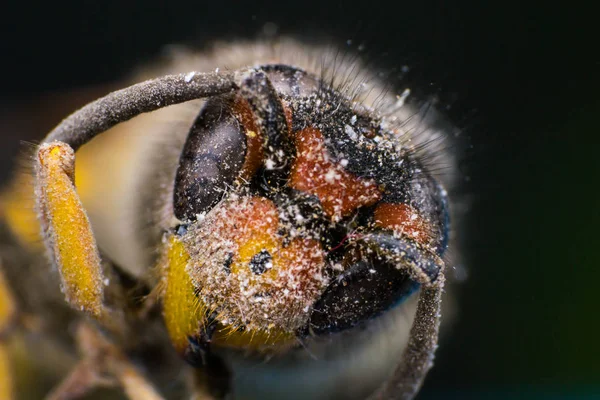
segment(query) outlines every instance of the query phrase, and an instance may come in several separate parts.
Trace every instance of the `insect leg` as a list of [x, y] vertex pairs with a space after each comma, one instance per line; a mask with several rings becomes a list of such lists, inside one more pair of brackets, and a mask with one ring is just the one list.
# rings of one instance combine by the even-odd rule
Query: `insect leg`
[[107, 311], [103, 303], [103, 284], [104, 278], [101, 268], [99, 254], [87, 215], [75, 190], [74, 181], [74, 152], [67, 144], [55, 142], [41, 145], [38, 151], [36, 163], [36, 192], [43, 234], [51, 255], [60, 273], [63, 291], [67, 301], [72, 307], [98, 319], [106, 317]]
[[415, 321], [411, 330], [409, 342], [402, 356], [403, 360], [390, 379], [374, 394], [367, 400], [413, 399], [421, 387], [427, 372], [433, 367], [434, 355], [437, 345], [441, 314], [441, 298], [443, 291], [445, 279], [441, 271], [441, 276], [437, 279], [436, 283], [428, 287], [424, 287], [418, 305]]
[[85, 106], [65, 119], [47, 135], [43, 142], [48, 143], [56, 141], [67, 143], [75, 151], [95, 137], [116, 125], [140, 114], [153, 111], [170, 105], [182, 103], [191, 100], [213, 96], [233, 91], [236, 87], [230, 74], [226, 73], [203, 73], [191, 72], [186, 74], [170, 75], [140, 83], [111, 93]]
[[362, 235], [360, 241], [366, 244], [372, 251], [393, 264], [405, 268], [413, 280], [421, 284], [427, 285], [435, 282], [440, 274], [444, 267], [444, 262], [439, 256], [423, 245], [410, 238], [398, 236], [388, 232], [376, 232]]
[[66, 378], [47, 396], [46, 400], [73, 399], [81, 397], [94, 388], [105, 386], [120, 386], [129, 400], [162, 400], [163, 398], [152, 385], [119, 350], [98, 331], [86, 323], [82, 323], [78, 327], [76, 340], [83, 357]]
[[66, 298], [71, 306], [105, 322], [111, 321], [103, 304], [103, 277], [96, 243], [86, 214], [74, 187], [74, 151], [97, 135], [117, 124], [144, 112], [152, 111], [165, 106], [203, 97], [211, 96], [233, 90], [235, 86], [230, 75], [192, 73], [168, 76], [144, 82], [112, 93], [84, 107], [68, 117], [45, 138], [37, 153], [36, 166], [36, 190], [37, 206], [41, 221], [43, 235], [52, 259], [59, 269]]

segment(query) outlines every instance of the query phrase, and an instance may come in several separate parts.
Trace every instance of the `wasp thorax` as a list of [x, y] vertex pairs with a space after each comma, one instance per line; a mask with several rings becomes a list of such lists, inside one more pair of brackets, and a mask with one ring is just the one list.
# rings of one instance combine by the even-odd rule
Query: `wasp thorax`
[[184, 238], [191, 260], [187, 267], [199, 300], [216, 315], [218, 321], [233, 328], [261, 329], [270, 328], [280, 331], [293, 332], [307, 322], [312, 306], [328, 284], [324, 272], [325, 264], [324, 253], [319, 242], [313, 239], [297, 238], [286, 238], [286, 230], [280, 223], [277, 207], [271, 200], [259, 197], [241, 197], [220, 203], [202, 220], [189, 229]]

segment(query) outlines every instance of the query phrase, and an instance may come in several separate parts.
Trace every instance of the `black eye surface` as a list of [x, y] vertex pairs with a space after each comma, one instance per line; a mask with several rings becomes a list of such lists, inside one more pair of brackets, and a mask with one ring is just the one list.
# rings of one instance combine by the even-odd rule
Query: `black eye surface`
[[175, 181], [174, 200], [174, 211], [177, 218], [184, 221], [194, 220], [197, 214], [205, 212], [211, 208], [220, 200], [227, 189], [233, 185], [243, 166], [247, 149], [245, 132], [244, 128], [234, 114], [232, 99], [222, 98], [216, 98], [208, 101], [192, 126], [182, 153]]
[[317, 335], [336, 332], [351, 328], [363, 322], [371, 319], [381, 314], [400, 303], [418, 289], [419, 285], [411, 280], [407, 275], [390, 264], [378, 260], [374, 261], [361, 260], [350, 268], [334, 279], [323, 295], [315, 305], [307, 328], [309, 332]]

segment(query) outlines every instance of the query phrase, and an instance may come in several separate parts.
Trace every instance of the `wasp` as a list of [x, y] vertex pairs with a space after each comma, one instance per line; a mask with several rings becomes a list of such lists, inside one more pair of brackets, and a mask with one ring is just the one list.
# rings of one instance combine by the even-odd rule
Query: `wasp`
[[[0, 293], [0, 397], [45, 396], [50, 399], [82, 398], [100, 388], [109, 387], [131, 399], [193, 398], [200, 399], [410, 399], [417, 393], [431, 365], [437, 344], [446, 250], [449, 245], [449, 202], [444, 179], [431, 167], [433, 158], [451, 157], [434, 142], [446, 140], [452, 129], [438, 118], [424, 118], [419, 109], [387, 91], [385, 83], [354, 59], [336, 56], [340, 53], [282, 38], [274, 43], [218, 44], [212, 52], [201, 54], [176, 52], [171, 61], [144, 71], [142, 77], [160, 76], [112, 93], [74, 112], [45, 137], [32, 153], [32, 174], [19, 175], [3, 193], [0, 208], [2, 236]], [[51, 374], [16, 373], [28, 365], [52, 364]], [[33, 389], [44, 384], [53, 388], [43, 395]]]

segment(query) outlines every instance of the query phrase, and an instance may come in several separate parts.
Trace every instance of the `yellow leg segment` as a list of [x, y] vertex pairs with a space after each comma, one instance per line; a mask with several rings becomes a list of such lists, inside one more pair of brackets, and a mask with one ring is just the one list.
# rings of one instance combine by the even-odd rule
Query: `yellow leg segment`
[[63, 291], [67, 300], [74, 308], [100, 319], [107, 314], [103, 304], [103, 277], [98, 251], [88, 218], [75, 189], [74, 176], [75, 155], [70, 146], [60, 141], [41, 145], [37, 155], [36, 184], [36, 193], [38, 209], [41, 214], [41, 223], [47, 245], [60, 272]]

